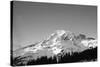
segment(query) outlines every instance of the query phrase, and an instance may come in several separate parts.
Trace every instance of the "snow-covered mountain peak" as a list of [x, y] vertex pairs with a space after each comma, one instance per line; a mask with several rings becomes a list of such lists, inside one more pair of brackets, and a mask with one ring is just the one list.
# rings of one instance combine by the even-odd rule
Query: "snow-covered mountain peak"
[[60, 30], [56, 30], [55, 32], [50, 35], [47, 39], [48, 40], [53, 40], [54, 42], [62, 39], [63, 36], [63, 38], [67, 37], [72, 38], [72, 36], [74, 36], [70, 31]]
[[67, 32], [64, 30], [56, 30], [56, 34], [59, 36], [61, 36], [65, 33]]
[[78, 52], [76, 51], [80, 52], [78, 51], [83, 51], [85, 46], [86, 50], [87, 49], [91, 47], [95, 48], [97, 45], [97, 40], [86, 40], [88, 39], [83, 40], [77, 39], [80, 38], [72, 33], [73, 32], [62, 30], [57, 30], [46, 39], [37, 43], [33, 46], [25, 48], [18, 52], [21, 52], [21, 55], [24, 55], [31, 52], [31, 53], [35, 54], [39, 54], [37, 53], [45, 50], [47, 51], [45, 52], [49, 52], [54, 55], [57, 55], [63, 52], [62, 51], [66, 52], [64, 53]]
[[70, 56], [74, 54], [74, 53], [78, 54], [87, 50], [87, 51], [97, 48], [97, 40], [93, 38], [88, 38], [84, 36], [86, 35], [82, 34], [76, 35], [73, 33], [69, 31], [61, 30], [56, 30], [55, 32], [50, 35], [47, 39], [40, 41], [31, 45], [29, 45], [25, 47], [19, 49], [13, 52], [13, 57], [14, 57], [18, 59], [23, 58], [22, 60], [22, 62], [24, 58], [25, 62], [27, 62], [31, 60], [36, 60], [42, 57], [47, 56], [45, 57], [50, 58], [51, 56], [52, 60], [55, 56], [56, 57], [56, 61], [59, 62], [59, 60], [63, 57]]

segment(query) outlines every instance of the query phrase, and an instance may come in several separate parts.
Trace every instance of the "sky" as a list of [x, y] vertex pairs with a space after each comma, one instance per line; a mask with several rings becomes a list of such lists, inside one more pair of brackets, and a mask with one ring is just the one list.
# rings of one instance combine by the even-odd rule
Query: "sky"
[[77, 34], [78, 33], [84, 34], [88, 37], [92, 37], [97, 38], [97, 7], [95, 6], [78, 5], [66, 4], [59, 4], [51, 3], [53, 4], [48, 3], [44, 3], [30, 2], [18, 1], [14, 1], [13, 4], [13, 49], [17, 49], [21, 47], [35, 43], [39, 41], [41, 41], [49, 37], [54, 31], [58, 30], [62, 30], [62, 29], [64, 30], [73, 32]]

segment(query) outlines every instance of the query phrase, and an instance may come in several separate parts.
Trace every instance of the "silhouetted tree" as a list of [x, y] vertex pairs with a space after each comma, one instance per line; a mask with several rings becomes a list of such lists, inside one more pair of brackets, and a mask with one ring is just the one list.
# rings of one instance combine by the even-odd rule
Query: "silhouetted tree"
[[[90, 60], [95, 61], [97, 60], [97, 47], [95, 48], [88, 49], [82, 52], [77, 53], [79, 52], [74, 52], [70, 55], [69, 53], [64, 54], [66, 55], [60, 56], [59, 55], [60, 58], [58, 63], [70, 63], [75, 62], [88, 61], [92, 61]], [[55, 55], [52, 59], [52, 57], [48, 58], [46, 57], [48, 56], [43, 56], [39, 58], [35, 59], [37, 60], [33, 59], [28, 60], [26, 64], [24, 62], [26, 61], [22, 59], [28, 58], [26, 57], [22, 57], [18, 56], [20, 57], [16, 57], [12, 60], [13, 64], [11, 65], [16, 66], [20, 66], [29, 65], [33, 65], [46, 64], [53, 64], [57, 63], [57, 60]]]

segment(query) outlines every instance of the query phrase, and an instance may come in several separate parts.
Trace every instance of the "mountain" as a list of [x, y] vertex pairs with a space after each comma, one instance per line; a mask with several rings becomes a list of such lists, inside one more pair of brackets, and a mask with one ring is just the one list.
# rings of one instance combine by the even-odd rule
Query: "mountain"
[[16, 64], [14, 63], [13, 65], [17, 65], [21, 63], [25, 64], [24, 65], [28, 63], [29, 61], [34, 60], [39, 60], [39, 58], [44, 57], [48, 58], [46, 59], [52, 58], [52, 59], [56, 58], [56, 60], [57, 64], [60, 60], [60, 58], [66, 56], [66, 54], [72, 55], [74, 53], [80, 53], [90, 49], [90, 50], [96, 48], [97, 46], [97, 40], [95, 39], [90, 39], [86, 37], [86, 36], [82, 34], [76, 35], [73, 33], [69, 31], [61, 30], [57, 30], [52, 34], [45, 40], [35, 43], [31, 45], [29, 45], [25, 47], [18, 49], [14, 51], [13, 50], [12, 60], [15, 62], [16, 62], [16, 60], [20, 62], [17, 62]]

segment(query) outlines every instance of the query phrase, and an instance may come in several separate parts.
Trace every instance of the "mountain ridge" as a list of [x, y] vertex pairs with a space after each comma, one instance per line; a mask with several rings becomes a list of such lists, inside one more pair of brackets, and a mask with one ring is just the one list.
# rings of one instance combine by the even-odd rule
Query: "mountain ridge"
[[45, 40], [41, 41], [31, 45], [29, 45], [25, 47], [19, 49], [13, 52], [13, 58], [18, 57], [22, 58], [23, 57], [27, 57], [31, 56], [31, 59], [35, 59], [35, 60], [43, 56], [47, 56], [48, 58], [51, 57], [53, 58], [55, 55], [57, 58], [56, 57], [57, 61], [58, 62], [59, 62], [59, 58], [61, 58], [57, 56], [59, 55], [63, 56], [67, 53], [71, 55], [72, 55], [73, 52], [81, 52], [85, 50], [90, 49], [97, 47], [97, 40], [93, 39], [90, 39], [89, 41], [88, 37], [87, 39], [85, 35], [81, 34], [78, 36], [77, 36], [73, 33], [69, 31], [62, 30], [58, 30], [56, 31], [52, 34]]

